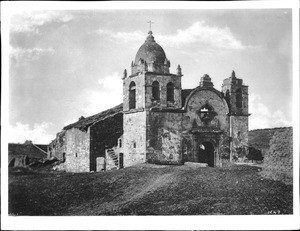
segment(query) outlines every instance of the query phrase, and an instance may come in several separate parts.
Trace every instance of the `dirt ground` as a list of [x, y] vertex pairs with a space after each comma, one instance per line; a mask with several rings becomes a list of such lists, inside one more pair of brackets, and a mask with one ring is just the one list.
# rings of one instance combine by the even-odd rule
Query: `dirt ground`
[[198, 168], [187, 166], [164, 166], [144, 164], [119, 170], [95, 173], [69, 173], [49, 171], [37, 171], [20, 169], [11, 171], [9, 175], [9, 214], [14, 215], [146, 215], [200, 215], [221, 214], [231, 215], [254, 214], [293, 214], [292, 185], [286, 185], [280, 182], [262, 178], [259, 174], [261, 168], [254, 166], [240, 165], [224, 168], [216, 168], [206, 167]]

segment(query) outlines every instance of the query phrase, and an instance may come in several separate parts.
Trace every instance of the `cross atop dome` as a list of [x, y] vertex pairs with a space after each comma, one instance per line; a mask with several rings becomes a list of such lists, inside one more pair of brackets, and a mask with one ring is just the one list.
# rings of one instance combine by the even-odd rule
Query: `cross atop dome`
[[150, 27], [149, 31], [150, 33], [151, 29], [151, 25], [155, 23], [151, 21], [151, 20], [146, 23], [149, 23], [149, 29]]

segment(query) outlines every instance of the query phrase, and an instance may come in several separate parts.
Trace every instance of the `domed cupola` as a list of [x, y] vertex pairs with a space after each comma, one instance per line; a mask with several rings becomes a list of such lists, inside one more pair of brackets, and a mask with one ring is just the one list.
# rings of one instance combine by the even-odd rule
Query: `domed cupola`
[[139, 49], [136, 55], [135, 60], [131, 65], [132, 73], [132, 75], [145, 71], [148, 72], [152, 72], [162, 74], [169, 74], [170, 61], [167, 59], [165, 53], [163, 49], [154, 39], [154, 37], [152, 31], [149, 31], [146, 39], [144, 43]]

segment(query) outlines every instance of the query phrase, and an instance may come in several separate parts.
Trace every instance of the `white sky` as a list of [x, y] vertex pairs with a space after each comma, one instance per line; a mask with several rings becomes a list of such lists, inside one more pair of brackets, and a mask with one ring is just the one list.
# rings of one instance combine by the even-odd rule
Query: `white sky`
[[200, 78], [204, 74], [209, 74], [217, 90], [221, 90], [222, 80], [230, 76], [231, 72], [235, 70], [237, 77], [243, 79], [245, 84], [249, 86], [250, 129], [275, 127], [292, 125], [292, 18], [291, 9], [216, 9], [203, 10], [83, 10], [25, 11], [11, 16], [9, 47], [10, 45], [9, 84], [9, 121], [10, 131], [9, 142], [24, 142], [27, 138], [36, 143], [49, 143], [64, 126], [75, 121], [81, 116], [89, 116], [114, 106], [122, 102], [122, 84], [121, 77], [124, 69], [130, 70], [130, 65], [138, 49], [146, 38], [149, 26], [146, 22], [150, 20], [154, 22], [152, 29], [156, 42], [162, 46], [171, 62], [171, 72], [175, 74], [177, 65], [181, 65], [183, 74], [182, 83], [183, 88], [193, 88], [198, 86]]

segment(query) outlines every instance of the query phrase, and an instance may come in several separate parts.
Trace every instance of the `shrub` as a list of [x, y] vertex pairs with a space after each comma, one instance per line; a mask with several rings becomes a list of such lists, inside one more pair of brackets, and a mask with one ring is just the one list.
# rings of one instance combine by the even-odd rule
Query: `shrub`
[[249, 147], [249, 152], [247, 156], [248, 161], [249, 160], [262, 161], [263, 159], [262, 153], [261, 150], [259, 150], [253, 147]]

